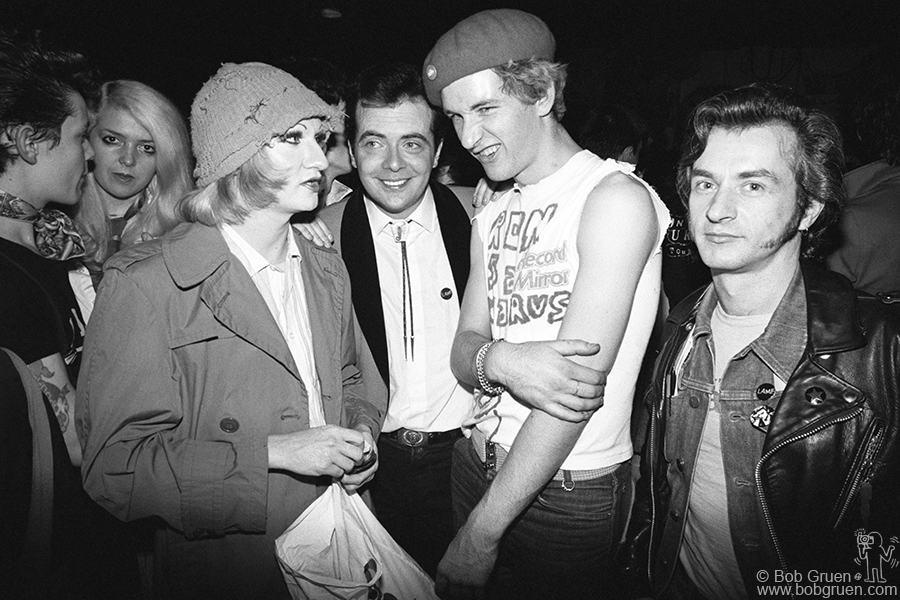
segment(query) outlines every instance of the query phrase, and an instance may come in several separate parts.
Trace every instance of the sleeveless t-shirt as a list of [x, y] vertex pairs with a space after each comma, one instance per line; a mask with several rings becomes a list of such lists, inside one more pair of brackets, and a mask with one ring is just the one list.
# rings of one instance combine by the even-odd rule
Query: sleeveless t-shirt
[[[594, 413], [562, 467], [571, 470], [590, 470], [614, 465], [630, 458], [633, 452], [630, 436], [630, 419], [636, 380], [657, 313], [661, 282], [661, 245], [670, 220], [667, 208], [648, 184], [631, 174], [634, 166], [600, 158], [586, 150], [576, 154], [559, 170], [535, 184], [515, 187], [502, 198], [488, 205], [474, 220], [482, 245], [492, 336], [516, 343], [557, 339], [579, 268], [579, 257], [576, 243], [582, 211], [589, 194], [610, 173], [626, 173], [647, 188], [655, 209], [658, 233], [654, 248], [640, 276], [627, 327], [616, 359], [608, 375], [603, 406]], [[520, 403], [507, 392], [497, 399], [480, 396], [476, 425], [487, 438], [509, 449], [531, 409]], [[624, 229], [620, 234], [624, 240], [632, 233]]]

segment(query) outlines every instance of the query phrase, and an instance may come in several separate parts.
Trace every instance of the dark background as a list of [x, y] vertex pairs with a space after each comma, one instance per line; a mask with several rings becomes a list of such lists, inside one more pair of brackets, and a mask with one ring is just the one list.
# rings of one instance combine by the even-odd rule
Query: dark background
[[[378, 59], [402, 59], [419, 65], [435, 40], [460, 19], [485, 8], [516, 7], [532, 12], [545, 20], [557, 37], [559, 59], [571, 63], [574, 94], [616, 95], [616, 101], [685, 97], [696, 87], [739, 84], [754, 79], [784, 80], [822, 97], [838, 91], [839, 81], [870, 46], [895, 45], [900, 32], [900, 0], [781, 1], [765, 0], [509, 0], [503, 3], [472, 0], [266, 0], [220, 1], [1, 0], [0, 29], [39, 30], [47, 41], [84, 52], [99, 65], [107, 78], [135, 78], [158, 88], [186, 109], [194, 93], [222, 62], [272, 61], [289, 54], [324, 57], [351, 73]], [[337, 8], [343, 16], [334, 20], [322, 16], [322, 9]]]
[[[756, 81], [775, 82], [795, 88], [837, 119], [844, 132], [848, 168], [863, 164], [866, 150], [854, 133], [848, 110], [858, 93], [900, 71], [900, 0], [508, 0], [504, 2], [477, 0], [180, 0], [0, 0], [0, 30], [27, 33], [38, 29], [45, 43], [84, 52], [108, 79], [127, 78], [141, 80], [171, 97], [187, 117], [193, 96], [223, 62], [257, 61], [279, 63], [288, 56], [325, 58], [350, 76], [376, 61], [401, 59], [419, 66], [438, 37], [463, 18], [486, 8], [511, 7], [527, 10], [543, 18], [557, 37], [557, 59], [570, 65], [565, 97], [569, 109], [562, 123], [577, 137], [579, 118], [590, 107], [617, 102], [639, 114], [648, 126], [639, 167], [676, 216], [683, 212], [673, 185], [683, 123], [697, 102], [721, 90]], [[706, 281], [709, 272], [692, 255], [684, 254], [663, 270], [686, 291]], [[668, 242], [687, 247], [683, 219], [676, 221]], [[455, 135], [445, 140], [444, 155], [449, 157]], [[671, 299], [679, 297], [669, 281], [664, 283]], [[325, 18], [326, 9], [339, 11], [341, 18]]]
[[[571, 65], [566, 95], [570, 117], [581, 108], [603, 102], [618, 102], [635, 110], [647, 120], [659, 151], [674, 151], [685, 115], [699, 100], [723, 89], [754, 81], [773, 81], [799, 89], [841, 121], [852, 93], [888, 69], [900, 69], [896, 56], [900, 34], [900, 0], [630, 0], [508, 0], [504, 3], [479, 0], [265, 0], [221, 1], [0, 0], [0, 30], [39, 31], [46, 43], [81, 51], [97, 64], [106, 78], [133, 78], [149, 84], [171, 97], [187, 116], [192, 97], [222, 62], [275, 61], [291, 55], [325, 58], [351, 75], [374, 61], [399, 59], [419, 65], [437, 38], [459, 20], [485, 8], [514, 7], [532, 12], [546, 21], [557, 38], [558, 59]], [[341, 18], [323, 17], [326, 8], [338, 9]]]

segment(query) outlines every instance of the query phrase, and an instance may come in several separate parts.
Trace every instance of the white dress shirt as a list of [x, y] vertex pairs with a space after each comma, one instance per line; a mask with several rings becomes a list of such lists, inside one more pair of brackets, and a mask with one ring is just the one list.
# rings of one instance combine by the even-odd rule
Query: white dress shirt
[[[432, 193], [429, 187], [422, 201], [410, 216], [401, 220], [392, 219], [367, 198], [365, 203], [374, 242], [384, 315], [390, 372], [390, 396], [388, 413], [382, 430], [388, 432], [403, 428], [421, 431], [438, 432], [456, 429], [471, 413], [473, 406], [472, 395], [460, 385], [450, 370], [450, 352], [460, 313], [459, 298], [442, 236]], [[404, 224], [411, 302], [406, 307], [406, 345], [404, 345], [404, 295], [401, 244], [395, 240], [395, 226]]]

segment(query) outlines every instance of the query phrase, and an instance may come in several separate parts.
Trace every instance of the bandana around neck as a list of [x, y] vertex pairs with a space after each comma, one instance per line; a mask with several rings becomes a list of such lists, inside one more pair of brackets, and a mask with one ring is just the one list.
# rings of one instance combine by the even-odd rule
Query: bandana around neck
[[33, 223], [35, 243], [40, 255], [48, 259], [62, 261], [83, 256], [85, 252], [84, 243], [73, 222], [66, 214], [61, 211], [53, 209], [38, 210], [26, 201], [6, 192], [0, 191], [0, 217], [18, 220]]

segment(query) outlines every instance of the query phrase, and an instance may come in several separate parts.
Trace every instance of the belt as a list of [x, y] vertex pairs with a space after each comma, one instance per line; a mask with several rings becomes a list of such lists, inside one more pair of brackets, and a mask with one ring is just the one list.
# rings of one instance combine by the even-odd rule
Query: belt
[[381, 437], [394, 441], [402, 445], [410, 447], [424, 447], [433, 444], [437, 444], [449, 442], [462, 437], [462, 433], [460, 429], [456, 429], [442, 432], [425, 432], [401, 428], [394, 431], [381, 433]]
[[[474, 427], [470, 438], [477, 455], [485, 471], [493, 470], [498, 471], [507, 458], [508, 452], [504, 447], [493, 442], [488, 442], [483, 432]], [[589, 470], [564, 470], [560, 468], [551, 480], [562, 481], [564, 489], [571, 489], [570, 482], [591, 480], [611, 474], [619, 467], [621, 463]]]

